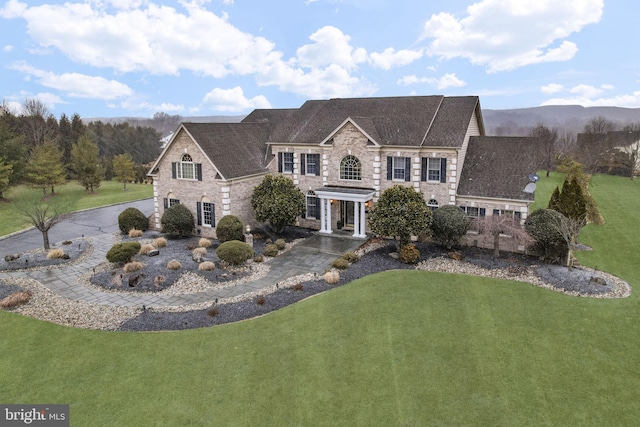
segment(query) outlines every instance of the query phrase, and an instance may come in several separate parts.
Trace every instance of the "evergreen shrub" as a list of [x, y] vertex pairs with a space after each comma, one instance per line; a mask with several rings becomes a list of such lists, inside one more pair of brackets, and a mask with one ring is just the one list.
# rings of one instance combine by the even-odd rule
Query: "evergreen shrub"
[[107, 252], [106, 257], [109, 262], [113, 263], [124, 264], [128, 262], [140, 251], [141, 247], [140, 243], [136, 242], [121, 242], [123, 243], [118, 243], [112, 246], [112, 248]]
[[252, 258], [254, 254], [253, 248], [249, 245], [243, 242], [236, 240], [233, 240], [222, 243], [216, 250], [216, 254], [220, 259], [233, 265], [239, 265]]
[[118, 217], [118, 223], [120, 231], [124, 234], [128, 234], [131, 229], [135, 229], [145, 231], [148, 229], [148, 220], [144, 213], [138, 209], [131, 207], [122, 211]]
[[216, 231], [217, 239], [222, 243], [233, 240], [242, 241], [243, 239], [243, 224], [241, 220], [236, 216], [232, 215], [224, 215], [218, 222], [216, 226]]

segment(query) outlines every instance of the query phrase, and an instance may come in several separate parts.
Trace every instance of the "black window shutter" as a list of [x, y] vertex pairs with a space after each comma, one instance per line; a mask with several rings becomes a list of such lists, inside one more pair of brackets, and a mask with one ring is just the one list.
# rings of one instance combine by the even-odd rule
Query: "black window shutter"
[[300, 157], [300, 173], [301, 175], [305, 175], [306, 163], [307, 154], [301, 154]]
[[211, 224], [214, 228], [216, 223], [215, 220], [215, 204], [213, 203], [211, 203]]
[[391, 156], [387, 156], [387, 180], [392, 180], [393, 178], [393, 159]]
[[202, 181], [202, 164], [198, 163], [197, 162], [196, 167], [197, 179], [198, 181]]
[[405, 157], [405, 181], [410, 181], [411, 177], [411, 158], [409, 157]]
[[321, 215], [321, 200], [318, 198], [316, 198], [315, 203], [315, 209], [314, 216], [316, 219], [320, 219]]
[[202, 224], [202, 203], [200, 202], [196, 202], [197, 220], [197, 225], [201, 226]]
[[479, 208], [479, 216], [482, 217], [486, 216], [486, 209], [484, 208]]
[[446, 177], [447, 163], [447, 159], [445, 158], [441, 158], [441, 162], [440, 181], [442, 183], [446, 183]]
[[316, 176], [320, 176], [320, 169], [321, 171], [320, 164], [321, 166], [320, 154], [315, 154], [315, 159], [314, 159], [316, 166]]
[[172, 178], [175, 179], [177, 178], [177, 164], [176, 162], [172, 162]]
[[168, 200], [167, 198], [163, 198], [163, 203], [164, 209], [167, 209], [168, 207]]
[[283, 154], [282, 152], [278, 152], [278, 172], [281, 173], [283, 172]]
[[428, 159], [424, 157], [422, 157], [421, 160], [422, 165], [421, 166], [421, 181], [427, 182], [427, 172], [428, 174], [427, 167]]

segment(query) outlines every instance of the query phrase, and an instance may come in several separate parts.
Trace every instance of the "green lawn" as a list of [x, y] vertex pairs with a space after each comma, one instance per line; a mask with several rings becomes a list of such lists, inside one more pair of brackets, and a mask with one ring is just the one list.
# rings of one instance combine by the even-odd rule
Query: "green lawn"
[[[640, 309], [636, 291], [627, 299], [607, 300], [572, 297], [517, 282], [416, 271], [391, 271], [364, 278], [263, 317], [231, 325], [179, 332], [129, 333], [77, 330], [0, 311], [0, 371], [2, 375], [0, 403], [71, 403], [71, 424], [79, 426], [254, 425], [386, 425], [580, 425], [607, 426], [636, 425], [640, 414]], [[623, 277], [636, 289], [640, 283], [636, 256], [640, 232], [634, 217], [640, 208], [640, 181], [596, 176], [591, 189], [605, 217], [606, 225], [586, 227], [582, 240], [595, 250], [579, 253], [579, 260]]]
[[[96, 189], [94, 194], [89, 194], [85, 192], [84, 188], [75, 181], [71, 181], [65, 185], [54, 188], [56, 191], [55, 202], [65, 206], [69, 212], [130, 201], [153, 197], [153, 186], [146, 184], [127, 184], [127, 191], [123, 191], [123, 184], [115, 181], [103, 181], [100, 188]], [[13, 187], [3, 194], [9, 202], [0, 202], [0, 237], [30, 226], [17, 212], [19, 205], [24, 204], [34, 203], [41, 199], [43, 194], [41, 189], [35, 189], [25, 186]]]

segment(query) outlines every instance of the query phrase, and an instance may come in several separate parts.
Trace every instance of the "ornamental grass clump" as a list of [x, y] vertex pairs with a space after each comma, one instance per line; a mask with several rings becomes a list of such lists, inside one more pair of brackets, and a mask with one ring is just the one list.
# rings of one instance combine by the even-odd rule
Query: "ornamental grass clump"
[[131, 238], [135, 238], [142, 237], [144, 233], [142, 230], [137, 229], [133, 228], [134, 229], [129, 230], [128, 235]]
[[55, 249], [53, 249], [49, 251], [48, 250], [47, 257], [49, 259], [59, 259], [64, 258], [65, 254], [64, 250], [59, 248]]
[[201, 255], [203, 256], [207, 254], [207, 249], [204, 247], [197, 247], [192, 250], [192, 254], [196, 254]]
[[239, 265], [250, 259], [254, 256], [254, 251], [251, 246], [243, 242], [234, 240], [222, 243], [216, 250], [216, 255], [222, 260], [233, 265]]
[[143, 255], [147, 255], [150, 251], [154, 250], [157, 248], [153, 245], [151, 244], [143, 244], [140, 249], [139, 254]]
[[277, 239], [274, 243], [278, 250], [284, 250], [286, 247], [286, 243], [284, 239]]
[[338, 258], [332, 262], [332, 267], [340, 270], [344, 270], [348, 268], [350, 264], [349, 263], [346, 259], [342, 258]]
[[329, 271], [324, 274], [324, 279], [327, 284], [334, 285], [338, 283], [340, 279], [340, 275], [339, 272], [335, 271]]
[[358, 262], [360, 258], [359, 257], [355, 252], [345, 252], [341, 257], [350, 263], [353, 263]]
[[153, 240], [153, 246], [158, 249], [165, 247], [168, 245], [168, 242], [166, 238], [162, 237], [158, 237]]
[[0, 308], [11, 308], [28, 303], [32, 295], [29, 291], [17, 291], [0, 300]]
[[205, 261], [201, 263], [200, 263], [198, 267], [198, 270], [201, 271], [211, 271], [215, 270], [215, 265], [213, 262], [209, 261]]
[[174, 259], [170, 261], [169, 261], [167, 265], [167, 268], [170, 270], [178, 270], [182, 268], [182, 266], [180, 262], [178, 260]]
[[216, 308], [212, 308], [208, 310], [207, 313], [208, 316], [213, 317], [217, 316], [219, 314], [219, 310]]
[[206, 238], [200, 238], [199, 242], [198, 243], [198, 247], [203, 248], [210, 248], [212, 245], [212, 243], [210, 239]]
[[141, 270], [144, 266], [144, 264], [140, 262], [136, 261], [134, 261], [128, 263], [124, 265], [123, 270], [126, 273], [130, 273]]

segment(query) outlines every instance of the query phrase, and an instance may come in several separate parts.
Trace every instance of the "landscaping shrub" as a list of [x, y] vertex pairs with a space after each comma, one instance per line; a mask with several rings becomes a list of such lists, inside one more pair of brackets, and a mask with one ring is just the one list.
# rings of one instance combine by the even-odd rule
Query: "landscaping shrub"
[[247, 260], [252, 258], [254, 254], [253, 248], [249, 245], [243, 242], [235, 240], [231, 240], [221, 244], [216, 250], [216, 254], [220, 259], [233, 265], [238, 265], [243, 263]]
[[193, 249], [192, 254], [198, 254], [203, 255], [207, 254], [207, 249], [204, 247], [198, 247]]
[[201, 238], [198, 243], [198, 246], [202, 248], [210, 248], [212, 245], [212, 243], [210, 239], [206, 238]]
[[170, 261], [169, 261], [167, 265], [167, 268], [170, 270], [178, 270], [182, 268], [181, 264], [178, 260], [174, 259]]
[[128, 234], [131, 229], [136, 229], [144, 231], [148, 230], [148, 220], [144, 213], [138, 209], [131, 207], [122, 211], [118, 217], [118, 223], [120, 231], [124, 234]]
[[242, 241], [243, 239], [243, 224], [241, 220], [236, 216], [232, 215], [224, 215], [218, 222], [216, 226], [216, 231], [217, 239], [222, 243], [233, 240]]
[[332, 262], [332, 267], [333, 267], [340, 270], [344, 270], [348, 268], [350, 264], [349, 263], [346, 259], [342, 258], [338, 258]]
[[118, 243], [112, 246], [112, 248], [107, 252], [106, 257], [108, 261], [113, 263], [124, 264], [128, 262], [140, 251], [141, 247], [140, 243], [136, 242], [125, 242], [121, 243]]
[[358, 262], [360, 258], [359, 257], [355, 252], [345, 252], [341, 257], [350, 263], [353, 263]]
[[133, 228], [134, 229], [129, 230], [128, 235], [131, 238], [135, 238], [143, 236], [144, 232], [141, 230]]
[[32, 294], [27, 291], [19, 291], [11, 294], [1, 300], [0, 301], [0, 308], [11, 308], [28, 303]]
[[286, 247], [286, 243], [284, 239], [277, 239], [274, 243], [278, 249], [279, 250], [284, 250]]
[[296, 284], [291, 288], [295, 291], [302, 291], [303, 289], [303, 285], [300, 283]]
[[189, 235], [192, 233], [194, 226], [194, 217], [191, 211], [183, 204], [177, 204], [166, 209], [161, 218], [162, 232], [174, 236], [181, 237]]
[[254, 258], [254, 262], [258, 263], [262, 263], [264, 261], [264, 257], [261, 255], [259, 255]]
[[217, 316], [219, 314], [219, 310], [217, 308], [213, 308], [207, 311], [208, 316], [213, 317]]
[[209, 261], [205, 261], [201, 263], [200, 263], [198, 267], [199, 270], [202, 271], [212, 271], [215, 269], [215, 265], [213, 262]]
[[399, 260], [404, 263], [409, 264], [413, 264], [417, 263], [420, 259], [420, 252], [414, 244], [406, 244], [401, 247], [399, 254]]
[[128, 263], [124, 265], [123, 270], [126, 273], [131, 273], [139, 270], [143, 268], [144, 264], [140, 262], [136, 261], [134, 261]]
[[338, 283], [340, 279], [340, 275], [339, 272], [335, 271], [329, 271], [324, 274], [324, 279], [327, 284], [333, 285]]
[[266, 300], [267, 299], [263, 296], [261, 295], [257, 297], [256, 302], [258, 305], [262, 305], [265, 304]]
[[546, 259], [555, 260], [559, 260], [564, 257], [568, 250], [567, 244], [562, 235], [558, 230], [556, 224], [562, 214], [552, 209], [538, 209], [530, 214], [525, 221], [525, 230], [535, 241], [534, 250]]
[[273, 257], [277, 256], [279, 252], [278, 247], [274, 244], [268, 244], [267, 246], [266, 244], [264, 251], [264, 255], [269, 257]]
[[153, 246], [155, 246], [155, 248], [159, 249], [167, 246], [168, 242], [166, 238], [162, 237], [159, 237], [153, 240]]
[[62, 249], [56, 248], [58, 249], [53, 249], [48, 252], [47, 254], [47, 258], [50, 259], [60, 259], [64, 257], [65, 255], [65, 253], [63, 249]]
[[143, 244], [140, 249], [139, 254], [143, 255], [147, 255], [150, 251], [154, 250], [157, 248], [153, 245], [151, 244]]
[[453, 246], [457, 244], [461, 237], [465, 235], [469, 227], [469, 219], [466, 213], [460, 207], [452, 205], [445, 205], [440, 207], [433, 212], [433, 221], [431, 226], [433, 238], [440, 243], [444, 245], [449, 249]]

